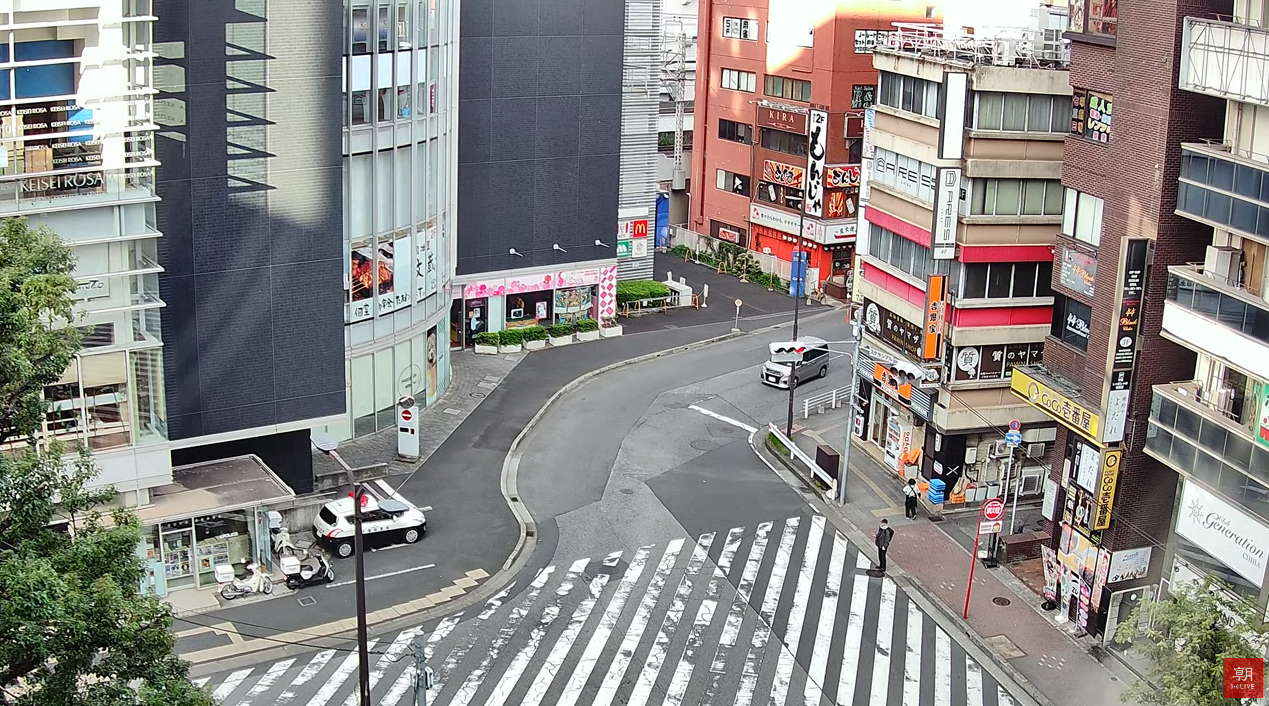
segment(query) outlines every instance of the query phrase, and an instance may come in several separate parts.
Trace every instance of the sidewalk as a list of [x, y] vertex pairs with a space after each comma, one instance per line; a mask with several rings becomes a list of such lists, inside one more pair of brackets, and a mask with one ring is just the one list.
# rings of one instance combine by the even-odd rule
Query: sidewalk
[[[957, 623], [965, 627], [967, 636], [988, 652], [1041, 704], [1096, 706], [1119, 706], [1128, 672], [1111, 659], [1103, 665], [1076, 638], [1038, 609], [1040, 598], [1002, 566], [992, 570], [976, 565], [967, 621], [961, 620], [971, 559], [971, 551], [947, 533], [941, 525], [930, 522], [923, 513], [913, 522], [903, 517], [900, 480], [862, 449], [853, 447], [847, 489], [849, 499], [846, 507], [833, 506], [869, 539], [880, 517], [886, 517], [896, 533], [889, 554], [891, 574], [906, 578]], [[816, 444], [825, 443], [842, 452], [847, 412], [839, 410], [797, 421], [808, 428], [794, 435], [797, 446], [813, 456]], [[947, 528], [958, 535], [959, 528]]]

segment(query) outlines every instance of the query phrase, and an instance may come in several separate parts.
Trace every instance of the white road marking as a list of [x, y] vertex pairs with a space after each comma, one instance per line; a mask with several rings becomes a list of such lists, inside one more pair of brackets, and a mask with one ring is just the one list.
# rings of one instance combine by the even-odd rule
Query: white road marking
[[[811, 657], [810, 666], [804, 691], [804, 701], [807, 706], [818, 706], [823, 698], [823, 689], [833, 634], [841, 585], [848, 546], [846, 538], [839, 532], [835, 531], [833, 544], [816, 635]], [[884, 704], [884, 700], [878, 703]]]
[[907, 618], [906, 657], [904, 673], [903, 706], [919, 706], [920, 696], [921, 651], [922, 642], [923, 616], [913, 603], [909, 601]]
[[239, 670], [234, 672], [212, 692], [212, 699], [219, 702], [225, 699], [254, 671], [252, 667], [247, 669]]
[[710, 625], [717, 608], [722, 583], [726, 580], [726, 573], [721, 567], [720, 561], [720, 568], [716, 569], [707, 588], [706, 597], [701, 603], [686, 643], [684, 649], [667, 690], [666, 703], [675, 706], [681, 706], [695, 668], [696, 661], [703, 643], [704, 630]]
[[815, 577], [820, 545], [825, 531], [825, 517], [817, 516], [812, 519], [810, 532], [806, 544], [785, 632], [785, 639], [781, 646], [777, 660], [777, 667], [768, 706], [784, 706], [790, 687], [806, 613]]
[[[369, 688], [372, 694], [375, 687], [382, 678], [387, 669], [399, 659], [412, 644], [415, 636], [418, 632], [418, 628], [413, 628], [401, 631], [375, 663], [369, 674]], [[355, 706], [358, 702], [359, 691], [355, 690], [346, 699], [343, 706]]]
[[967, 655], [965, 656], [966, 678], [966, 706], [983, 706], [983, 693], [982, 674], [979, 665]]
[[[380, 701], [381, 706], [395, 706], [414, 685], [415, 669], [413, 659], [407, 664], [405, 669], [392, 684], [387, 693]], [[442, 621], [433, 632], [429, 635], [424, 647], [425, 659], [431, 659], [436, 643], [443, 639], [450, 633], [460, 620], [462, 614], [460, 613]]]
[[708, 533], [700, 536], [686, 571], [681, 580], [670, 607], [666, 613], [632, 693], [626, 702], [626, 706], [644, 706], [651, 694], [653, 686], [666, 660], [670, 643], [678, 627], [693, 591], [691, 578], [699, 574], [708, 556], [715, 534]]
[[843, 648], [841, 669], [836, 697], [836, 701], [839, 706], [853, 706], [862, 640], [862, 630], [866, 603], [869, 586], [868, 576], [856, 574], [854, 578], [853, 589], [849, 609], [846, 634]]
[[275, 706], [281, 706], [291, 702], [296, 696], [295, 689], [311, 680], [322, 670], [335, 654], [335, 650], [326, 650], [316, 654], [297, 676], [275, 700]]
[[488, 648], [488, 653], [477, 668], [471, 672], [460, 686], [450, 703], [454, 706], [468, 706], [488, 674], [491, 666], [516, 633], [525, 616], [535, 602], [541, 590], [555, 570], [555, 566], [548, 566], [540, 571], [529, 587], [524, 600], [511, 613]]
[[434, 688], [428, 693], [439, 693], [444, 686], [448, 678], [465, 658], [476, 642], [480, 633], [477, 628], [496, 612], [506, 600], [514, 586], [514, 583], [488, 600], [483, 611], [478, 615], [468, 640], [450, 652], [440, 669], [434, 676]]
[[238, 704], [237, 706], [249, 706], [255, 698], [267, 691], [294, 663], [295, 659], [288, 659], [273, 664], [257, 683], [252, 687]]
[[[359, 660], [358, 650], [352, 650], [332, 675], [309, 701], [307, 706], [325, 706], [357, 667]], [[373, 649], [378, 643], [378, 639], [367, 642], [367, 650]]]
[[689, 408], [720, 421], [739, 427], [750, 433], [756, 432], [757, 428], [753, 426], [711, 411], [696, 405], [690, 405]]
[[638, 550], [630, 565], [625, 572], [598, 625], [555, 706], [575, 706], [615, 626], [634, 587], [643, 571], [651, 552], [651, 547], [643, 547]]
[[[435, 568], [436, 564], [428, 564], [420, 566], [373, 576], [368, 576], [363, 580], [370, 581], [405, 574], [428, 569]], [[356, 584], [356, 579], [341, 582], [326, 584], [324, 588], [329, 589]]]
[[998, 684], [997, 686], [998, 698], [998, 702], [999, 706], [1017, 706], [1016, 702], [1009, 693], [1008, 694], [1002, 686]]
[[191, 683], [197, 688], [201, 689], [207, 684], [210, 679], [209, 677], [201, 677], [203, 678], [194, 679]]
[[756, 581], [773, 523], [767, 522], [759, 524], [737, 589], [737, 593], [730, 607], [725, 623], [723, 632], [711, 666], [712, 672], [721, 674], [725, 668], [725, 663], [730, 651], [736, 644], [746, 608]]
[[880, 601], [878, 626], [875, 636], [875, 651], [872, 682], [871, 703], [885, 704], [887, 700], [890, 675], [890, 664], [893, 648], [893, 629], [896, 594], [896, 585], [893, 580], [887, 578], [882, 581], [882, 592]]
[[[521, 702], [521, 706], [539, 706], [588, 619], [605, 588], [610, 577], [609, 573], [601, 573], [591, 580], [589, 588], [589, 597], [582, 601], [554, 646], [547, 656], [542, 666]], [[616, 566], [623, 552], [615, 552], [604, 559], [604, 566], [611, 568]]]
[[503, 706], [535, 655], [544, 637], [559, 615], [563, 601], [572, 590], [576, 580], [590, 563], [590, 559], [581, 559], [571, 565], [561, 586], [557, 589], [555, 600], [545, 608], [537, 624], [531, 631], [527, 642], [515, 656], [509, 665], [499, 677], [493, 692], [487, 700], [484, 706]]
[[866, 570], [872, 568], [872, 564], [871, 559], [862, 552], [857, 554], [856, 564], [856, 568]]
[[754, 697], [757, 683], [759, 657], [766, 648], [771, 632], [776, 610], [783, 592], [783, 586], [796, 537], [799, 518], [787, 519], [759, 612], [759, 622], [753, 633], [736, 699], [735, 706], [751, 706]]
[[670, 542], [635, 614], [625, 637], [620, 645], [607, 673], [593, 702], [593, 706], [610, 706], [621, 684], [634, 652], [637, 648], [668, 577], [674, 566], [678, 555], [684, 543], [684, 539], [677, 539]]
[[[935, 637], [936, 644], [934, 674], [939, 675], [951, 675], [951, 643], [949, 635], [941, 629], [936, 628]], [[934, 706], [951, 706], [951, 680], [947, 678], [936, 678], [934, 685]]]
[[729, 574], [742, 537], [744, 532], [744, 527], [738, 527], [729, 530], [725, 543], [718, 562], [718, 570], [725, 574]]

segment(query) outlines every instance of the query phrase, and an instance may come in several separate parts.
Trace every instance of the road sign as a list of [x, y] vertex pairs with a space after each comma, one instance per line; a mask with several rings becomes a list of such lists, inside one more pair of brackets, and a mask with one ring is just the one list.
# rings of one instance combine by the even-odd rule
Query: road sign
[[1010, 421], [1007, 428], [1011, 431], [1016, 431], [1020, 430], [1020, 421], [1015, 419]]
[[409, 409], [405, 409], [401, 411], [401, 417], [403, 421], [410, 421], [412, 418], [412, 413]]
[[1020, 445], [1022, 441], [1021, 433], [1017, 431], [1010, 431], [1005, 434], [1005, 442], [1011, 447], [1016, 447]]
[[734, 300], [734, 305], [738, 308], [743, 306], [743, 301], [738, 298]]
[[999, 520], [994, 521], [986, 521], [980, 522], [978, 532], [981, 534], [995, 534], [1001, 532], [1003, 526], [1003, 522]]
[[1004, 512], [1004, 501], [999, 498], [990, 498], [983, 502], [981, 510], [982, 512], [983, 520], [996, 521], [1002, 519]]

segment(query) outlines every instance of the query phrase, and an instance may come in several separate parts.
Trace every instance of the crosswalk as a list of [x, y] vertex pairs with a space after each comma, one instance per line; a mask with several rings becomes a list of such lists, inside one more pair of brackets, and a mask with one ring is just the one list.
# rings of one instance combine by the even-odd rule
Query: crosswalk
[[[587, 558], [542, 569], [520, 586], [512, 585], [481, 606], [433, 624], [378, 637], [371, 645], [370, 681], [374, 706], [414, 704], [414, 650], [421, 644], [436, 681], [427, 695], [428, 706], [685, 706], [1015, 706], [1018, 702], [888, 578], [868, 577], [869, 561], [820, 516], [801, 516], [613, 553], [596, 561]], [[299, 706], [355, 706], [358, 687], [356, 650], [341, 648], [194, 680], [224, 706], [295, 704]]]

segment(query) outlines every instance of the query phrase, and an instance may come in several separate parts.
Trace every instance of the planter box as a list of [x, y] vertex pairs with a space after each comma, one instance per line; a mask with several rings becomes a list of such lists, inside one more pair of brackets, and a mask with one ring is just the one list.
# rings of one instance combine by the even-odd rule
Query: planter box
[[539, 350], [546, 347], [547, 342], [544, 338], [543, 340], [525, 341], [524, 344], [524, 350], [528, 351]]
[[498, 354], [498, 346], [475, 344], [475, 351], [477, 354], [494, 355]]
[[555, 347], [573, 344], [573, 338], [572, 334], [567, 336], [557, 337], [553, 336], [549, 337], [549, 342], [552, 347]]
[[608, 338], [620, 336], [623, 334], [623, 326], [619, 324], [614, 326], [601, 328], [600, 331], [602, 338]]
[[594, 330], [596, 331], [582, 332], [575, 333], [578, 341], [594, 341], [600, 338], [600, 330]]
[[522, 352], [522, 347], [519, 343], [514, 345], [498, 345], [498, 353], [503, 354], [512, 354]]

